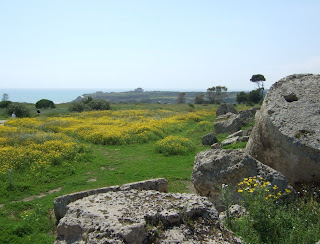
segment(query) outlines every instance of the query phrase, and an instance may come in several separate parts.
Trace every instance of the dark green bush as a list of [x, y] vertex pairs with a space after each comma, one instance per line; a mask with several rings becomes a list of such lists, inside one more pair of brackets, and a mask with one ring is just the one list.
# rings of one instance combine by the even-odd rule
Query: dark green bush
[[14, 112], [17, 118], [18, 117], [28, 117], [30, 116], [30, 112], [26, 106], [25, 104], [21, 103], [10, 103], [7, 108], [7, 114], [10, 115]]
[[256, 90], [252, 90], [252, 91], [248, 93], [248, 101], [254, 103], [254, 104], [258, 104], [262, 99], [261, 91], [258, 89]]
[[240, 104], [248, 102], [248, 97], [247, 92], [246, 94], [243, 90], [242, 92], [238, 93], [236, 97], [237, 104], [238, 103]]
[[237, 94], [236, 99], [237, 103], [242, 104], [240, 103], [245, 103], [250, 106], [252, 106], [259, 103], [263, 100], [260, 89], [256, 89], [258, 90], [253, 90], [248, 93], [243, 92], [243, 91]]
[[55, 108], [55, 104], [50, 100], [44, 99], [39, 100], [38, 103], [37, 101], [35, 105], [37, 109], [46, 108]]
[[83, 112], [87, 107], [84, 103], [80, 102], [74, 102], [70, 105], [69, 110], [71, 112]]
[[93, 100], [90, 102], [88, 104], [91, 110], [110, 110], [110, 105], [108, 101], [100, 99], [96, 99], [98, 100]]
[[10, 101], [1, 101], [0, 104], [0, 108], [7, 108], [10, 103], [13, 103]]

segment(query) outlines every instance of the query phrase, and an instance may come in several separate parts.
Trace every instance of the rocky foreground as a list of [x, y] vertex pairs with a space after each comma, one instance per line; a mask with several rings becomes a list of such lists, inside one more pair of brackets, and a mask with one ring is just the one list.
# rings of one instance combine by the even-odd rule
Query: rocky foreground
[[152, 190], [141, 191], [137, 190], [124, 190], [126, 191], [110, 192], [89, 196], [71, 203], [68, 206], [68, 210], [65, 216], [61, 219], [57, 228], [58, 235], [56, 244], [65, 243], [178, 243], [240, 243], [240, 240], [235, 237], [228, 231], [220, 227], [218, 220], [218, 213], [213, 204], [205, 198], [192, 194], [179, 194], [163, 193]]

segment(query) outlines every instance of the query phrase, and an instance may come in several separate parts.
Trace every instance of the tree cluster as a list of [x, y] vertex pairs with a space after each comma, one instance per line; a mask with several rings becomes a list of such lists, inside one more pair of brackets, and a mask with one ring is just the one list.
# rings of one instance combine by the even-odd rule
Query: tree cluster
[[80, 102], [76, 102], [72, 103], [68, 110], [71, 112], [79, 112], [97, 110], [109, 110], [111, 109], [110, 104], [108, 101], [101, 99], [94, 99], [90, 96], [85, 98]]
[[263, 101], [264, 89], [264, 83], [262, 82], [266, 81], [265, 77], [264, 76], [260, 74], [255, 74], [257, 75], [252, 75], [252, 79], [251, 77], [250, 81], [256, 83], [257, 87], [257, 89], [255, 90], [250, 91], [252, 92], [247, 93], [243, 91], [237, 94], [236, 101], [241, 104], [241, 103], [245, 103], [249, 105], [251, 105], [259, 103]]
[[247, 93], [243, 91], [237, 94], [236, 99], [237, 103], [242, 104], [246, 104], [251, 105], [260, 103], [262, 101], [262, 97], [261, 93], [259, 89], [255, 90], [251, 90], [253, 91]]
[[206, 101], [205, 98], [204, 94], [200, 94], [195, 97], [195, 104], [220, 104], [225, 96], [228, 89], [227, 87], [223, 86], [215, 86], [210, 88], [209, 89], [208, 87], [206, 95], [207, 99]]

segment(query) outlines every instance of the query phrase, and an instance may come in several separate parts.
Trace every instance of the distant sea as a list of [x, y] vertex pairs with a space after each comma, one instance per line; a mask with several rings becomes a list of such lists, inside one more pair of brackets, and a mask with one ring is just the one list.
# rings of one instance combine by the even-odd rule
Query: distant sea
[[[64, 103], [73, 101], [79, 96], [85, 94], [89, 94], [94, 93], [98, 91], [107, 92], [120, 92], [131, 91], [134, 89], [111, 89], [113, 90], [94, 88], [90, 88], [64, 89], [37, 89], [7, 88], [0, 88], [0, 102], [4, 93], [8, 94], [10, 101], [14, 102], [18, 102], [35, 103], [42, 99], [47, 99], [52, 101], [56, 104]], [[172, 91], [181, 91], [190, 92], [195, 90], [183, 89], [172, 89]], [[163, 91], [163, 89], [155, 89], [151, 91]], [[199, 91], [203, 92], [200, 89]]]
[[117, 92], [128, 91], [119, 89], [109, 90], [96, 88], [94, 89], [37, 89], [28, 89], [0, 88], [0, 101], [1, 101], [4, 93], [8, 94], [10, 101], [14, 102], [18, 102], [35, 103], [42, 99], [47, 99], [52, 101], [56, 104], [70, 102], [74, 100], [79, 96], [86, 94], [94, 93], [98, 91], [109, 92]]

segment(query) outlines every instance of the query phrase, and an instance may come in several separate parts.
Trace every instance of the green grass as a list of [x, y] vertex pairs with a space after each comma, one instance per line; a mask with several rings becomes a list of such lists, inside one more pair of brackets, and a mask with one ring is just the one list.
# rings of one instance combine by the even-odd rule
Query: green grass
[[[76, 162], [61, 161], [54, 167], [44, 170], [36, 176], [27, 171], [15, 170], [5, 175], [0, 175], [0, 205], [0, 243], [53, 243], [57, 224], [53, 212], [53, 200], [58, 196], [84, 190], [122, 184], [154, 178], [163, 177], [169, 181], [169, 192], [190, 192], [190, 180], [195, 156], [197, 152], [210, 148], [201, 144], [201, 137], [212, 130], [214, 115], [204, 119], [210, 122], [199, 126], [199, 122], [191, 121], [185, 123], [184, 127], [176, 131], [172, 135], [189, 138], [193, 146], [193, 151], [183, 155], [165, 156], [156, 152], [156, 140], [143, 144], [133, 144], [121, 146], [113, 146], [97, 145], [82, 141], [91, 149]], [[190, 107], [186, 105], [137, 105], [135, 109], [165, 109], [175, 111], [189, 111]], [[47, 116], [58, 115], [64, 112], [64, 108], [42, 110], [41, 116]], [[43, 193], [45, 196], [28, 201], [22, 201], [31, 196], [38, 196]], [[126, 105], [114, 105], [115, 110], [126, 109]], [[195, 109], [209, 109], [205, 106], [195, 106]], [[48, 191], [62, 188], [59, 192], [48, 193]]]
[[[169, 192], [190, 192], [190, 181], [195, 155], [199, 152], [211, 148], [201, 144], [201, 137], [212, 131], [215, 114], [203, 119], [205, 123], [189, 121], [180, 129], [170, 133], [172, 135], [187, 138], [191, 141], [193, 148], [189, 153], [182, 155], [167, 156], [156, 152], [156, 141], [151, 141], [147, 143], [134, 143], [129, 145], [117, 146], [96, 145], [83, 141], [91, 149], [75, 162], [62, 161], [35, 176], [26, 171], [16, 170], [0, 177], [0, 243], [53, 243], [56, 235], [56, 221], [53, 211], [53, 200], [58, 196], [84, 190], [122, 184], [154, 178], [163, 177], [169, 181]], [[294, 207], [271, 205], [268, 211], [273, 214], [268, 226], [272, 225], [283, 226], [287, 223], [291, 226], [305, 226], [310, 223], [315, 226], [302, 228], [295, 232], [291, 230], [278, 232], [281, 238], [287, 238], [282, 242], [272, 239], [274, 243], [311, 243], [320, 239], [319, 230], [319, 204], [309, 198], [295, 203]], [[254, 225], [264, 219], [260, 217], [248, 219], [243, 218], [233, 223], [233, 230], [239, 235], [243, 236], [245, 240], [251, 243], [261, 243], [261, 237]], [[113, 110], [138, 109], [162, 109], [174, 111], [190, 111], [192, 108], [186, 104], [182, 105], [144, 104], [111, 104]], [[41, 116], [59, 116], [67, 113], [68, 104], [63, 104], [54, 109], [42, 110]], [[195, 110], [210, 109], [213, 105], [195, 105]], [[264, 213], [265, 209], [258, 209], [268, 207], [262, 203], [257, 205], [256, 213]], [[246, 144], [241, 142], [230, 146], [230, 148], [243, 148]], [[217, 135], [220, 142], [229, 135]], [[26, 200], [34, 195], [32, 200]], [[43, 197], [38, 198], [42, 193]]]

